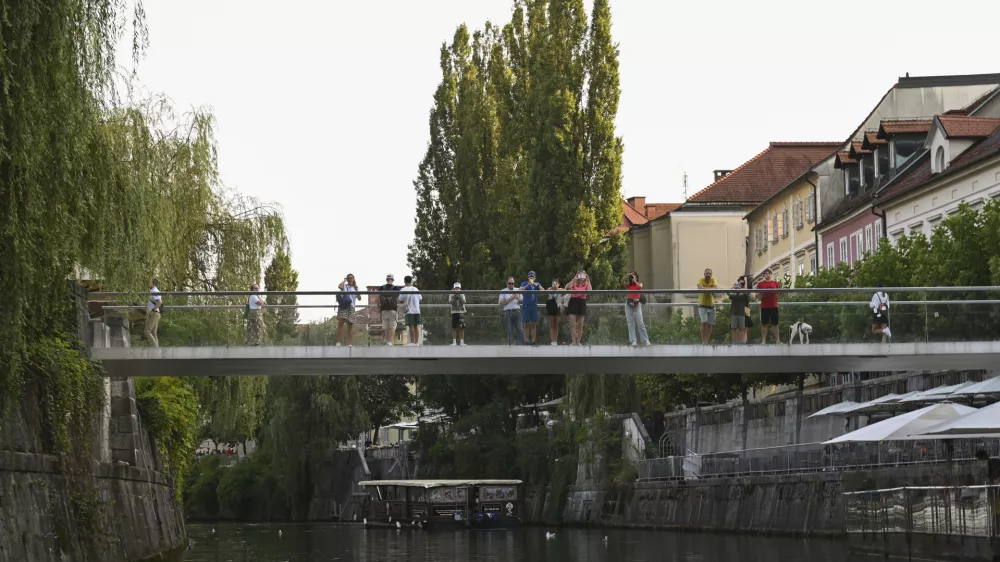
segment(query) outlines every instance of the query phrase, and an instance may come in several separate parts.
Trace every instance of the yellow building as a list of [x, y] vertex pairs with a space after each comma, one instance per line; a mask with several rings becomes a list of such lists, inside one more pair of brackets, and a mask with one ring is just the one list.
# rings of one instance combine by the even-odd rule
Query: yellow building
[[816, 234], [813, 230], [819, 213], [819, 187], [829, 182], [836, 154], [834, 149], [828, 156], [785, 186], [746, 215], [749, 230], [748, 253], [748, 273], [758, 279], [766, 268], [770, 268], [777, 279], [781, 280], [787, 277], [793, 284], [799, 276], [810, 274], [818, 269], [820, 257], [816, 253]]
[[[841, 143], [771, 142], [768, 148], [735, 170], [717, 170], [713, 183], [690, 198], [678, 208], [629, 230], [630, 239], [629, 256], [630, 265], [642, 278], [647, 288], [664, 289], [693, 289], [706, 268], [711, 268], [721, 288], [730, 287], [739, 276], [748, 272], [747, 244], [749, 231], [745, 217], [759, 205], [837, 149]], [[674, 297], [673, 302], [695, 302], [693, 295], [686, 294]]]

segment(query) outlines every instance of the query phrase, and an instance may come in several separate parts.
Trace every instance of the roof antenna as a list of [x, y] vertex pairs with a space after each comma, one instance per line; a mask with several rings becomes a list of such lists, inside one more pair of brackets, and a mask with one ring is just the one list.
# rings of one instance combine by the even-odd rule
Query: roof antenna
[[682, 168], [681, 170], [683, 174], [682, 179], [683, 196], [685, 203], [688, 198], [688, 176], [686, 172]]

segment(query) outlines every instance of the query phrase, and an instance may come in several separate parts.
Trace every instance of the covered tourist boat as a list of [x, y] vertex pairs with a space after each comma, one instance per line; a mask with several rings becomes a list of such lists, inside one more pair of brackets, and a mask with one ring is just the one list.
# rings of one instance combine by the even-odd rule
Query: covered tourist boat
[[512, 529], [520, 523], [521, 497], [519, 492], [520, 480], [384, 480], [380, 481], [363, 481], [358, 484], [368, 493], [364, 522], [367, 527], [378, 527], [432, 529], [439, 528]]

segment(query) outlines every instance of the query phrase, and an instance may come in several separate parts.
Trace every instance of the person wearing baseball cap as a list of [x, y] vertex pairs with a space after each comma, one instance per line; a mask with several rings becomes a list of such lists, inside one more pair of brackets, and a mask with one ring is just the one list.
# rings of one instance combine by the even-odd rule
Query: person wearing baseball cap
[[387, 345], [393, 345], [395, 337], [398, 321], [398, 298], [401, 287], [394, 285], [394, 277], [392, 273], [386, 274], [386, 284], [376, 290], [386, 293], [379, 297], [383, 338]]
[[536, 281], [536, 275], [534, 271], [529, 271], [527, 280], [520, 285], [520, 289], [525, 292], [522, 301], [522, 320], [524, 327], [525, 341], [526, 345], [536, 345], [537, 339], [537, 323], [539, 319], [538, 302], [538, 296], [532, 292], [544, 290], [544, 287]]
[[458, 345], [462, 346], [466, 345], [464, 340], [466, 323], [466, 296], [461, 291], [461, 284], [457, 281], [453, 286], [453, 291], [449, 296], [448, 300], [451, 312], [452, 330], [453, 340], [451, 345], [454, 346]]

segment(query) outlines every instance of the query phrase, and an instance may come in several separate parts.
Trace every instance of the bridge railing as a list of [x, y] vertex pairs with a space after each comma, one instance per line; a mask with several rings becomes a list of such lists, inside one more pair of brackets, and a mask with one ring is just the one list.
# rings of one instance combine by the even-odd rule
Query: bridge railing
[[[990, 341], [1000, 339], [1000, 287], [932, 287], [926, 288], [889, 288], [889, 324], [893, 342], [968, 341]], [[354, 322], [353, 345], [383, 345], [389, 340], [408, 344], [405, 316], [401, 306], [396, 331], [388, 337], [383, 328], [379, 293], [360, 292], [353, 311], [337, 306], [336, 291], [285, 293], [260, 293], [269, 304], [262, 314], [266, 328], [265, 345], [334, 345], [337, 341], [338, 316]], [[750, 343], [760, 340], [761, 317], [759, 297], [764, 293], [778, 293], [781, 341], [789, 341], [792, 323], [807, 323], [810, 343], [856, 343], [881, 341], [881, 336], [872, 333], [873, 312], [869, 305], [876, 289], [858, 288], [753, 290], [747, 337]], [[158, 333], [160, 346], [235, 346], [247, 343], [247, 292], [164, 293]], [[733, 308], [731, 295], [742, 294], [730, 288], [711, 291], [642, 291], [639, 305], [651, 344], [700, 344], [700, 314], [709, 309], [716, 315], [710, 343], [722, 346], [733, 343], [732, 316], [747, 319], [743, 307]], [[628, 345], [629, 337], [626, 314], [629, 291], [588, 291], [586, 302], [583, 345]], [[465, 343], [469, 345], [504, 345], [517, 342], [517, 330], [508, 335], [509, 316], [499, 304], [500, 290], [461, 292], [465, 297]], [[422, 345], [451, 345], [453, 324], [450, 291], [421, 291]], [[92, 293], [90, 299], [101, 303], [98, 314], [128, 316], [132, 321], [133, 345], [140, 345], [145, 329], [146, 294]], [[537, 292], [537, 344], [548, 345], [552, 342], [548, 310], [549, 296], [555, 297], [558, 313], [558, 344], [570, 344], [568, 293]], [[330, 319], [308, 323], [298, 320], [295, 313], [320, 309]], [[715, 302], [710, 309], [698, 306], [698, 294], [713, 294]], [[522, 304], [517, 311], [521, 321], [528, 319], [529, 312]], [[302, 298], [302, 303], [291, 304], [291, 297]]]
[[670, 480], [700, 478], [720, 478], [772, 474], [785, 474], [824, 471], [850, 471], [924, 464], [975, 460], [981, 450], [993, 457], [1000, 455], [1000, 438], [953, 439], [950, 444], [943, 440], [915, 440], [853, 443], [826, 446], [821, 443], [810, 443], [722, 452], [666, 457], [639, 461], [639, 480]]

